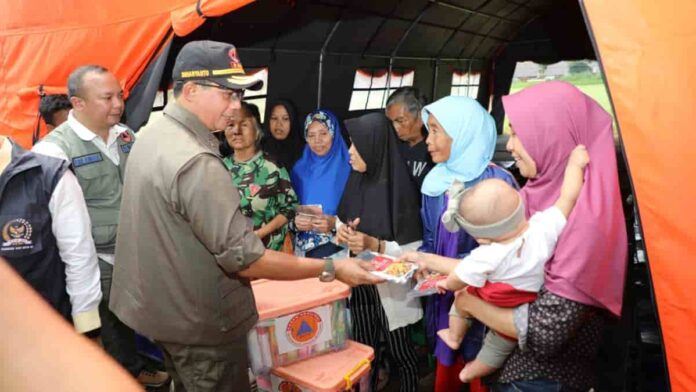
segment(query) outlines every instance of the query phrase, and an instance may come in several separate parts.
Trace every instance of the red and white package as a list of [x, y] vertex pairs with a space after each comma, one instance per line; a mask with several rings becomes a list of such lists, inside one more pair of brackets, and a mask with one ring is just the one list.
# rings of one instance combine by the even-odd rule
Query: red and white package
[[447, 275], [443, 275], [432, 273], [426, 278], [418, 281], [414, 287], [408, 294], [409, 297], [418, 297], [427, 296], [438, 293], [437, 287], [437, 283], [447, 279]]
[[370, 261], [374, 264], [375, 269], [372, 273], [388, 281], [399, 283], [407, 283], [411, 278], [418, 267], [413, 263], [398, 261], [394, 258], [384, 255], [378, 254], [374, 254], [374, 256]]

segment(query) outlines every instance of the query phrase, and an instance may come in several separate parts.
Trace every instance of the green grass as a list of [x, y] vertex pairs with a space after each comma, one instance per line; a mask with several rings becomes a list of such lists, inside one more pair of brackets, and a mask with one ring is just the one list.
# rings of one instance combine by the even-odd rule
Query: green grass
[[[595, 100], [609, 113], [614, 117], [607, 92], [602, 79], [599, 75], [577, 74], [579, 75], [569, 75], [562, 78], [561, 79], [573, 84], [586, 94]], [[518, 81], [514, 81], [510, 90], [510, 95], [525, 88], [543, 82], [541, 81], [532, 81], [526, 82]], [[504, 126], [504, 133], [509, 133], [509, 123], [506, 119]], [[616, 131], [616, 126], [614, 128]]]

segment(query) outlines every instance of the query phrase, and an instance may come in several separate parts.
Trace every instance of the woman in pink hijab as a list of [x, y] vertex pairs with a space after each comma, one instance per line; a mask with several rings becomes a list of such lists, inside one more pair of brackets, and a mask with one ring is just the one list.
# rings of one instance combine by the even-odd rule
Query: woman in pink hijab
[[519, 347], [506, 363], [497, 377], [494, 391], [586, 391], [593, 386], [593, 368], [606, 314], [620, 316], [627, 259], [627, 239], [618, 180], [611, 116], [594, 101], [575, 87], [565, 82], [546, 82], [502, 98], [513, 131], [507, 146], [523, 176], [529, 179], [521, 193], [525, 201], [527, 216], [550, 207], [559, 194], [567, 158], [577, 144], [586, 145], [590, 156], [584, 185], [576, 205], [558, 242], [554, 255], [546, 265], [544, 287], [536, 301], [513, 310], [498, 308], [465, 293], [458, 296], [457, 306], [469, 312], [489, 327], [518, 338]]

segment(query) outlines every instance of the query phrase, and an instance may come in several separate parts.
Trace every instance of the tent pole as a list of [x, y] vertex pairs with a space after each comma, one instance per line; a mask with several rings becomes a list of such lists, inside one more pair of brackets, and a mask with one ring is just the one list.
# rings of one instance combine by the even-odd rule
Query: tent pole
[[[241, 51], [258, 52], [268, 52], [290, 54], [304, 54], [315, 55], [320, 52], [316, 50], [286, 49], [268, 48], [240, 47], [237, 49]], [[443, 58], [420, 56], [393, 56], [394, 60], [423, 61], [432, 61], [436, 59], [441, 62], [478, 61], [483, 61], [486, 59], [480, 58]], [[323, 54], [327, 56], [349, 56], [365, 58], [384, 59], [388, 59], [392, 56], [386, 55], [372, 54], [363, 54], [355, 52], [335, 52], [327, 51]]]
[[437, 84], [439, 73], [439, 62], [436, 58], [434, 61], [433, 83], [432, 89], [431, 102], [433, 102], [436, 100], [437, 88]]
[[[475, 15], [491, 19], [500, 21], [511, 24], [515, 26], [520, 26], [523, 24], [521, 22], [505, 18], [495, 15], [477, 10], [472, 9], [455, 4], [444, 1], [436, 0], [430, 0], [431, 3], [444, 7], [451, 9], [458, 10], [471, 15]], [[523, 5], [523, 4], [514, 3], [519, 7]]]
[[402, 44], [403, 44], [410, 33], [415, 27], [423, 17], [425, 13], [431, 5], [431, 3], [427, 3], [420, 12], [414, 20], [413, 20], [408, 28], [401, 37], [399, 41], [392, 52], [389, 57], [389, 67], [387, 77], [385, 94], [383, 95], [383, 99], [382, 106], [385, 107], [387, 99], [390, 94], [391, 84], [391, 78], [393, 67], [393, 62], [396, 55]]
[[324, 60], [324, 56], [327, 48], [334, 34], [341, 23], [340, 17], [333, 26], [332, 30], [330, 32], [327, 36], [322, 46], [319, 58], [318, 82], [317, 91], [317, 110], [321, 108], [322, 98], [323, 67]]

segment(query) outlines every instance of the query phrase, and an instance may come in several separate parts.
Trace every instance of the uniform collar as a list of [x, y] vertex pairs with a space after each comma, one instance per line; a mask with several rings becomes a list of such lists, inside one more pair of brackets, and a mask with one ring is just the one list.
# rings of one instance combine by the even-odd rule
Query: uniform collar
[[[72, 110], [70, 110], [67, 121], [69, 125], [78, 137], [84, 141], [91, 141], [99, 136], [90, 130], [78, 120], [74, 115]], [[121, 124], [116, 124], [109, 129], [109, 140], [114, 140], [123, 133], [127, 131], [127, 127], [126, 127]]]
[[199, 119], [195, 114], [175, 102], [168, 103], [164, 110], [164, 114], [172, 118], [181, 124], [202, 144], [208, 148], [217, 155], [219, 155], [219, 142], [211, 132]]

